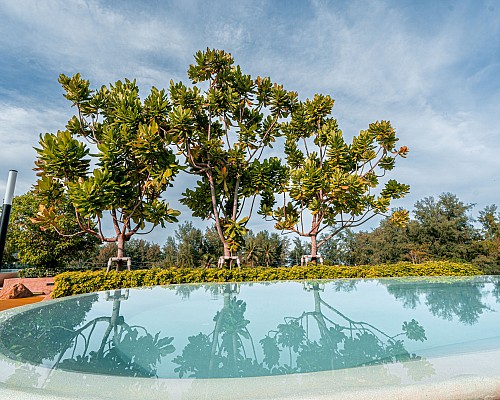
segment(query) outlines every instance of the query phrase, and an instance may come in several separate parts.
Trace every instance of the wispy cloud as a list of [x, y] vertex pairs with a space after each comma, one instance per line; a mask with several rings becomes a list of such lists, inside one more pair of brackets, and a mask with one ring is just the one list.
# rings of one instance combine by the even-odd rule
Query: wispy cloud
[[[109, 2], [95, 0], [49, 1], [5, 0], [0, 9], [0, 48], [4, 57], [0, 61], [0, 137], [4, 145], [0, 149], [0, 168], [6, 171], [14, 164], [24, 172], [19, 190], [27, 190], [31, 184], [34, 150], [39, 132], [62, 130], [71, 111], [56, 81], [58, 73], [70, 74], [79, 71], [94, 87], [126, 77], [136, 78], [144, 93], [153, 85], [166, 87], [170, 79], [187, 81], [186, 71], [196, 51], [208, 47], [223, 48], [231, 52], [245, 71], [255, 75], [267, 75], [304, 98], [321, 91], [336, 98], [335, 115], [348, 138], [379, 119], [390, 119], [410, 152], [408, 159], [400, 161], [393, 175], [412, 186], [412, 193], [399, 204], [409, 207], [418, 199], [446, 191], [454, 192], [466, 202], [475, 202], [480, 207], [500, 200], [496, 171], [500, 171], [500, 158], [495, 155], [499, 147], [500, 63], [500, 6], [495, 2], [329, 1], [239, 1], [205, 2], [201, 1]], [[180, 178], [175, 189], [176, 195], [193, 183], [190, 179]], [[187, 210], [181, 218], [191, 218]]]
[[20, 194], [29, 190], [37, 178], [33, 170], [36, 157], [36, 153], [33, 147], [37, 145], [40, 133], [51, 132], [55, 132], [59, 129], [63, 129], [68, 119], [66, 113], [60, 110], [47, 108], [43, 108], [43, 104], [38, 108], [26, 108], [21, 105], [8, 104], [0, 102], [0, 135], [1, 141], [0, 154], [0, 191], [3, 197], [8, 169], [14, 169], [18, 170], [18, 182], [16, 186], [16, 193]]

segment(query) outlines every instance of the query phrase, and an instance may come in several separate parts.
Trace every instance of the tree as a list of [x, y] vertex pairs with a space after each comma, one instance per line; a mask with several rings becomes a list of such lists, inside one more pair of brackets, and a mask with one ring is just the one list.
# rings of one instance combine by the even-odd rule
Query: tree
[[162, 252], [164, 257], [164, 261], [165, 265], [170, 266], [168, 267], [176, 265], [177, 261], [178, 250], [177, 249], [177, 245], [174, 237], [168, 236], [165, 242], [165, 243], [162, 248]]
[[480, 211], [478, 220], [482, 226], [482, 239], [475, 243], [473, 247], [478, 253], [477, 257], [472, 260], [473, 264], [487, 274], [498, 274], [500, 262], [500, 218], [497, 210], [497, 206], [493, 204], [493, 205], [486, 206], [484, 210]]
[[473, 243], [479, 239], [479, 235], [473, 225], [473, 220], [469, 213], [473, 206], [472, 204], [466, 204], [459, 200], [457, 196], [451, 193], [442, 193], [436, 201], [431, 195], [417, 202], [414, 207], [414, 213], [416, 224], [410, 224], [409, 229], [410, 242], [427, 246], [429, 255], [435, 259], [457, 259], [470, 261], [476, 256]]
[[[32, 191], [14, 198], [11, 214], [7, 240], [7, 252], [16, 254], [16, 258], [19, 262], [36, 267], [54, 269], [67, 267], [72, 262], [86, 258], [97, 248], [98, 240], [91, 235], [69, 236], [64, 237], [58, 234], [54, 228], [49, 226], [45, 230], [31, 220], [37, 216], [39, 204]], [[71, 205], [67, 203], [61, 203], [62, 213], [59, 223], [67, 232], [71, 233], [79, 231], [79, 227], [73, 213]]]
[[[127, 80], [93, 91], [89, 89], [89, 81], [81, 79], [78, 73], [71, 78], [60, 74], [59, 81], [66, 92], [65, 96], [77, 110], [77, 115], [73, 116], [66, 126], [66, 130], [40, 135], [40, 148], [36, 149], [38, 156], [35, 169], [39, 177], [35, 191], [42, 204], [37, 219], [40, 224], [53, 227], [61, 235], [92, 234], [103, 242], [117, 242], [117, 257], [124, 257], [124, 243], [134, 235], [146, 229], [146, 222], [154, 227], [175, 221], [179, 212], [170, 208], [161, 198], [180, 168], [171, 149], [169, 136], [158, 134], [158, 126], [165, 123], [170, 106], [165, 91], [152, 88], [150, 93], [142, 102], [139, 96], [139, 89], [135, 82]], [[67, 200], [74, 208], [73, 212], [80, 228], [80, 232], [66, 232], [59, 222], [68, 211], [61, 206]], [[104, 212], [109, 212], [114, 230], [114, 235], [106, 235], [102, 229]], [[90, 148], [85, 144], [82, 139], [90, 143]]]
[[492, 238], [481, 240], [481, 236], [473, 224], [474, 220], [470, 214], [473, 205], [464, 203], [458, 199], [456, 195], [449, 193], [442, 193], [437, 200], [430, 196], [416, 202], [413, 213], [415, 218], [403, 227], [392, 224], [389, 219], [382, 220], [378, 227], [370, 232], [357, 232], [351, 236], [346, 245], [350, 254], [349, 264], [375, 264], [408, 261], [418, 263], [428, 260], [459, 260], [472, 262], [481, 267], [496, 268], [500, 248], [494, 237], [495, 223], [495, 211], [493, 205], [480, 212], [479, 220], [483, 223], [483, 238]]
[[[351, 256], [351, 254], [347, 245], [352, 233], [348, 228], [335, 236], [330, 238], [323, 243], [321, 250], [321, 256], [323, 257], [325, 264], [336, 265], [344, 265], [348, 264]], [[320, 241], [324, 240], [328, 235], [328, 232], [327, 232], [320, 235], [319, 238]], [[305, 254], [304, 252], [300, 254]]]
[[310, 244], [306, 243], [303, 242], [300, 237], [295, 237], [293, 241], [293, 246], [288, 256], [288, 263], [293, 266], [294, 265], [301, 265], [301, 259], [304, 254], [308, 254], [305, 252], [310, 252]]
[[[234, 255], [244, 241], [247, 223], [252, 214], [256, 197], [261, 195], [261, 206], [273, 206], [275, 190], [283, 179], [283, 171], [277, 158], [262, 159], [264, 149], [270, 147], [280, 133], [280, 121], [288, 116], [296, 104], [296, 93], [285, 91], [281, 85], [273, 84], [269, 78], [254, 78], [244, 74], [239, 66], [234, 66], [233, 56], [223, 51], [208, 49], [204, 52], [198, 52], [195, 57], [196, 63], [190, 66], [188, 75], [193, 84], [201, 84], [203, 88], [196, 86], [188, 87], [181, 83], [170, 83], [170, 96], [173, 106], [168, 123], [162, 126], [166, 138], [173, 137], [189, 166], [188, 172], [199, 177], [196, 188], [186, 190], [181, 201], [193, 211], [193, 215], [205, 219], [212, 219], [223, 246], [224, 256], [228, 258]], [[250, 210], [243, 216], [247, 198], [251, 204]]]
[[[346, 143], [335, 119], [330, 116], [334, 102], [331, 97], [317, 94], [313, 99], [302, 102], [292, 112], [290, 121], [283, 124], [283, 131], [286, 137], [285, 150], [288, 173], [288, 180], [282, 206], [275, 209], [266, 206], [265, 212], [267, 216], [276, 222], [275, 226], [278, 230], [292, 232], [311, 239], [311, 254], [313, 261], [318, 254], [318, 250], [325, 242], [345, 228], [359, 226], [374, 216], [388, 212], [391, 200], [404, 197], [409, 192], [409, 186], [393, 180], [388, 180], [378, 195], [372, 193], [380, 184], [379, 179], [394, 168], [397, 157], [406, 157], [408, 150], [406, 146], [396, 149], [397, 138], [395, 130], [388, 121], [375, 122], [353, 139], [350, 145]], [[407, 221], [408, 213], [402, 209], [393, 213], [392, 221], [400, 224]], [[320, 241], [317, 236], [327, 228], [333, 228], [329, 234]]]
[[221, 244], [217, 232], [213, 228], [207, 228], [204, 233], [199, 229], [194, 227], [192, 222], [186, 222], [178, 226], [174, 236], [167, 237], [165, 244], [163, 248], [164, 262], [169, 266], [173, 265], [190, 268], [197, 267], [211, 267], [217, 265], [217, 255], [220, 254]]
[[379, 226], [370, 232], [361, 231], [350, 236], [349, 240], [350, 254], [350, 264], [361, 265], [391, 263], [410, 259], [410, 252], [416, 256], [417, 246], [411, 247], [409, 240], [408, 231], [415, 221], [411, 221], [407, 226], [402, 227], [391, 223], [390, 219], [386, 218], [380, 222]]
[[157, 266], [161, 264], [163, 260], [163, 256], [159, 245], [155, 243], [149, 242], [143, 239], [131, 239], [127, 244], [127, 254], [132, 260], [132, 264], [142, 268], [146, 267]]
[[266, 230], [259, 232], [255, 235], [256, 245], [259, 251], [258, 265], [264, 265], [267, 267], [271, 266], [276, 267], [283, 265], [286, 261], [286, 258], [289, 245], [288, 238], [282, 236], [274, 232], [270, 233]]
[[243, 248], [242, 254], [244, 263], [251, 266], [253, 268], [259, 260], [261, 256], [261, 250], [258, 246], [256, 239], [253, 236], [247, 235], [245, 239], [245, 244]]
[[500, 220], [496, 205], [492, 204], [493, 205], [486, 206], [483, 210], [479, 212], [479, 216], [478, 220], [482, 226], [482, 232], [484, 239], [492, 239], [498, 237], [500, 233]]
[[193, 226], [192, 222], [185, 222], [179, 226], [175, 233], [176, 238], [178, 242], [177, 248], [178, 254], [178, 266], [191, 268], [199, 266], [204, 253], [203, 232], [199, 229]]

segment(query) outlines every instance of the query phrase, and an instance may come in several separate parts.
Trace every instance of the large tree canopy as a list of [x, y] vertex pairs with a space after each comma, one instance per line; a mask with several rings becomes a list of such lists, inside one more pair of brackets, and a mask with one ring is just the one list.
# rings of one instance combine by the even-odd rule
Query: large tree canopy
[[[388, 212], [391, 201], [405, 196], [409, 190], [409, 185], [399, 183], [392, 179], [386, 182], [377, 195], [376, 188], [381, 186], [380, 178], [394, 168], [396, 157], [406, 157], [408, 150], [406, 146], [396, 148], [397, 139], [395, 130], [388, 121], [375, 122], [354, 137], [351, 144], [347, 144], [336, 120], [331, 116], [334, 100], [329, 96], [316, 94], [313, 99], [300, 102], [291, 115], [291, 120], [284, 123], [282, 129], [286, 136], [285, 152], [288, 171], [288, 181], [283, 199], [283, 205], [273, 210], [269, 207], [265, 211], [270, 218], [276, 221], [275, 227], [280, 230], [292, 232], [311, 239], [311, 255], [315, 257], [320, 246], [343, 229], [361, 225], [375, 215]], [[393, 221], [399, 223], [407, 222], [408, 213], [402, 210], [393, 213]], [[335, 227], [330, 233], [318, 242], [318, 235], [326, 229]]]
[[[117, 82], [109, 87], [103, 86], [97, 91], [89, 90], [89, 82], [76, 75], [71, 78], [61, 74], [59, 81], [66, 92], [65, 96], [76, 108], [77, 112], [68, 123], [65, 130], [40, 136], [36, 168], [39, 178], [36, 187], [36, 193], [41, 202], [38, 222], [46, 226], [51, 226], [63, 235], [76, 233], [64, 231], [60, 221], [68, 211], [60, 205], [68, 199], [73, 208], [80, 229], [79, 233], [92, 234], [104, 242], [117, 242], [117, 257], [123, 257], [124, 243], [133, 235], [146, 229], [146, 223], [150, 223], [153, 227], [175, 221], [179, 212], [171, 209], [161, 197], [179, 170], [175, 156], [169, 147], [171, 141], [158, 135], [158, 126], [165, 123], [170, 107], [165, 91], [152, 88], [150, 93], [142, 102], [139, 96], [139, 88], [134, 81]], [[107, 214], [110, 218], [115, 233], [107, 236], [103, 229], [103, 217]]]
[[[168, 123], [163, 126], [167, 137], [172, 136], [185, 157], [191, 173], [200, 177], [194, 189], [186, 189], [182, 202], [192, 210], [194, 216], [213, 220], [224, 248], [224, 256], [232, 256], [243, 243], [247, 230], [245, 226], [252, 213], [256, 196], [261, 195], [261, 207], [271, 207], [274, 201], [274, 194], [284, 177], [279, 158], [262, 159], [264, 149], [270, 147], [280, 133], [280, 122], [290, 114], [296, 104], [296, 93], [287, 91], [277, 84], [273, 84], [269, 78], [254, 78], [243, 73], [240, 67], [235, 65], [232, 56], [224, 51], [208, 49], [195, 55], [196, 63], [189, 68], [188, 75], [194, 85], [189, 87], [181, 83], [171, 83], [170, 94], [173, 107]], [[247, 198], [252, 205], [244, 216], [244, 208]]]

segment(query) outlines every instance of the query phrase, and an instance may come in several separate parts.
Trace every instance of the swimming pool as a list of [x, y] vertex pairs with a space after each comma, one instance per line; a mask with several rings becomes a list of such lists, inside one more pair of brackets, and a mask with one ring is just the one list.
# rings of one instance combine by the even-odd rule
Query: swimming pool
[[485, 276], [469, 278], [430, 278], [248, 283], [181, 285], [119, 290], [79, 296], [25, 307], [0, 313], [0, 395], [30, 398], [180, 398], [184, 399], [219, 398], [374, 398], [391, 396], [417, 398], [432, 394], [432, 398], [476, 398], [500, 392], [500, 294], [500, 276]]

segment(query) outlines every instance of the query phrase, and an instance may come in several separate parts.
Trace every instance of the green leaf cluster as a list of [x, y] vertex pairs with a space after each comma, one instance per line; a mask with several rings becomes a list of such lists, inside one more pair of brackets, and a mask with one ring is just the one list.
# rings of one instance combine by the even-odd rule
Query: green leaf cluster
[[[54, 227], [49, 225], [42, 228], [39, 224], [35, 223], [39, 209], [39, 201], [31, 191], [23, 195], [14, 197], [10, 218], [10, 222], [7, 237], [7, 252], [14, 255], [15, 261], [35, 267], [39, 270], [61, 270], [67, 267], [72, 263], [80, 259], [84, 259], [97, 248], [98, 240], [90, 235], [70, 236], [65, 237], [58, 234]], [[50, 218], [57, 220], [57, 224], [68, 233], [76, 233], [79, 229], [72, 206], [67, 199], [61, 199], [61, 207], [58, 213], [51, 214]]]
[[[348, 143], [332, 114], [334, 101], [329, 95], [317, 94], [311, 99], [299, 101], [297, 93], [286, 89], [269, 78], [245, 74], [229, 52], [208, 48], [195, 54], [195, 61], [188, 69], [189, 84], [171, 81], [168, 89], [153, 88], [143, 101], [135, 80], [126, 79], [94, 90], [90, 89], [90, 82], [77, 74], [71, 77], [61, 74], [59, 80], [67, 98], [77, 110], [62, 132], [41, 135], [36, 168], [39, 178], [35, 190], [42, 203], [38, 223], [57, 228], [59, 199], [68, 198], [75, 209], [80, 229], [104, 240], [123, 242], [150, 223], [155, 226], [177, 221], [178, 211], [171, 209], [162, 197], [179, 171], [184, 170], [198, 177], [196, 187], [185, 189], [180, 202], [190, 208], [193, 216], [213, 220], [226, 256], [237, 254], [248, 232], [246, 225], [254, 211], [275, 221], [277, 230], [290, 231], [310, 238], [313, 256], [324, 241], [317, 242], [316, 237], [328, 227], [334, 228], [334, 234], [345, 228], [360, 225], [374, 215], [388, 213], [392, 200], [405, 197], [410, 187], [393, 179], [385, 181], [384, 175], [394, 169], [396, 159], [407, 155], [409, 149], [405, 145], [397, 149], [397, 133], [388, 120], [371, 123]], [[117, 238], [105, 238], [101, 230], [101, 220], [110, 211]], [[284, 140], [284, 158], [273, 156], [269, 149]], [[407, 218], [402, 210], [392, 217], [396, 224], [405, 224]], [[311, 226], [303, 226], [312, 217]]]
[[262, 150], [271, 146], [281, 134], [281, 121], [288, 117], [297, 105], [297, 94], [286, 90], [268, 78], [254, 77], [243, 73], [239, 66], [235, 66], [233, 56], [221, 50], [209, 49], [195, 53], [195, 63], [189, 67], [188, 75], [194, 86], [188, 87], [182, 83], [170, 82], [170, 98], [173, 108], [168, 121], [163, 128], [166, 135], [170, 135], [185, 157], [189, 172], [199, 177], [196, 188], [185, 190], [181, 202], [191, 209], [194, 216], [214, 220], [227, 253], [234, 253], [242, 244], [242, 238], [246, 232], [242, 221], [250, 217], [241, 215], [246, 199], [261, 196], [260, 211], [264, 213], [273, 206], [275, 193], [284, 186], [285, 170], [277, 158], [262, 159]]
[[77, 109], [78, 113], [69, 120], [65, 131], [40, 136], [40, 146], [35, 149], [38, 155], [36, 169], [39, 179], [35, 187], [35, 192], [41, 204], [38, 222], [45, 226], [53, 225], [64, 235], [56, 217], [64, 199], [68, 199], [74, 208], [81, 231], [90, 233], [102, 240], [106, 239], [101, 229], [101, 221], [106, 211], [110, 211], [117, 236], [122, 236], [125, 241], [138, 231], [145, 229], [147, 222], [155, 226], [177, 221], [178, 211], [171, 209], [161, 197], [181, 169], [170, 146], [170, 138], [160, 134], [160, 125], [164, 124], [171, 108], [166, 91], [153, 88], [143, 101], [139, 96], [139, 89], [135, 81], [125, 80], [94, 90], [89, 89], [89, 82], [77, 74], [71, 77], [60, 75], [59, 80], [65, 92], [65, 96]]
[[[337, 122], [331, 115], [334, 103], [330, 96], [318, 94], [313, 99], [298, 103], [292, 112], [290, 120], [283, 123], [281, 127], [286, 138], [285, 147], [287, 174], [287, 181], [282, 190], [287, 196], [282, 206], [265, 209], [267, 217], [276, 222], [275, 229], [292, 231], [302, 236], [317, 238], [318, 234], [328, 227], [333, 228], [338, 232], [342, 229], [361, 224], [374, 215], [387, 213], [392, 200], [404, 197], [409, 191], [409, 186], [392, 179], [384, 183], [381, 189], [376, 189], [383, 184], [380, 179], [389, 171], [394, 169], [396, 157], [406, 157], [408, 149], [404, 146], [397, 150], [396, 145], [397, 139], [395, 130], [389, 121], [379, 121], [369, 124], [368, 130], [362, 130], [348, 145]], [[400, 224], [405, 222], [404, 213], [400, 212], [394, 217], [394, 221]], [[304, 228], [304, 222], [312, 217], [312, 223]], [[314, 239], [313, 247], [317, 245]]]

